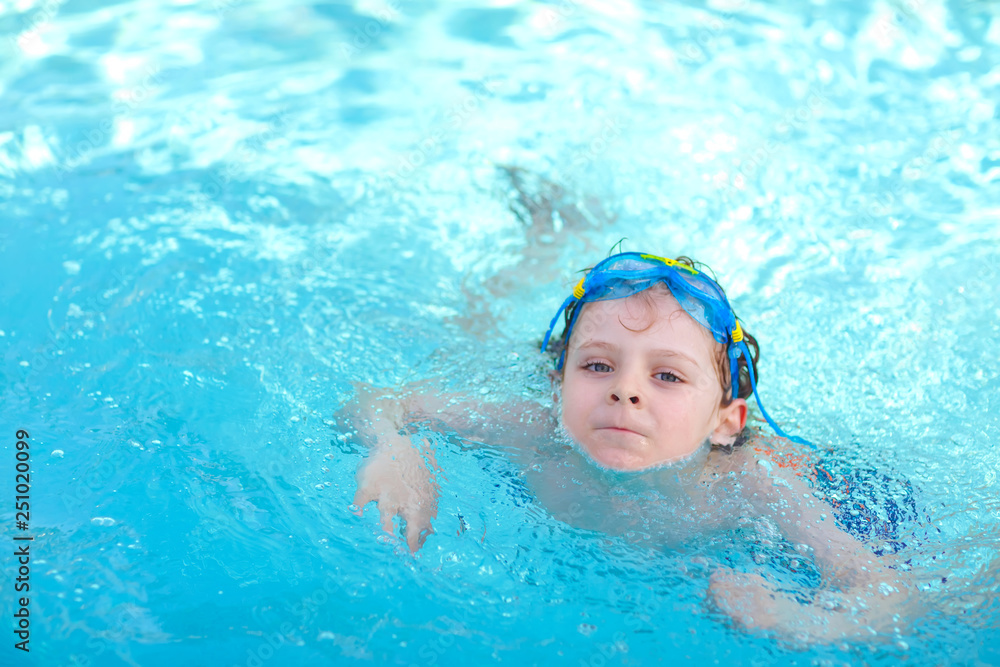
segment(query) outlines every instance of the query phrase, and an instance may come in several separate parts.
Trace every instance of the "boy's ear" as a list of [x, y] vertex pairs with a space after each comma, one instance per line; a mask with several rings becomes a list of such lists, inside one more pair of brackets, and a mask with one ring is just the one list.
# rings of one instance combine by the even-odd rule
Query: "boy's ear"
[[741, 398], [736, 398], [727, 406], [720, 409], [718, 426], [710, 435], [710, 443], [717, 445], [730, 446], [735, 443], [737, 437], [746, 425], [748, 410], [747, 402]]

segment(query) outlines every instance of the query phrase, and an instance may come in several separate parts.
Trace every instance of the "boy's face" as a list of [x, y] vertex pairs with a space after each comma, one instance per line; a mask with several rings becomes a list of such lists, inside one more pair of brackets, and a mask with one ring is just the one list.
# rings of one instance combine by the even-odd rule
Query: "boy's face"
[[745, 424], [747, 408], [744, 399], [737, 399], [724, 408], [716, 362], [717, 346], [710, 333], [686, 314], [671, 294], [653, 289], [627, 298], [586, 303], [576, 323], [566, 354], [562, 392], [562, 418], [566, 430], [598, 464], [617, 470], [636, 470], [680, 459], [695, 453], [707, 439], [719, 444], [730, 444]]

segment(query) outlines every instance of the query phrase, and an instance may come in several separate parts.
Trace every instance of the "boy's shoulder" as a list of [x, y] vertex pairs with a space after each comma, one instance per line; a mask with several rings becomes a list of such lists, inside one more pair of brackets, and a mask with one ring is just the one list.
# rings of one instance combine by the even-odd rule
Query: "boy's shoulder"
[[764, 436], [757, 432], [751, 432], [736, 446], [729, 448], [715, 447], [711, 450], [706, 470], [714, 479], [722, 475], [731, 477], [736, 476], [749, 482], [753, 480], [780, 477], [799, 477], [808, 478], [812, 476], [815, 461], [810, 452], [804, 451], [788, 440], [775, 436]]

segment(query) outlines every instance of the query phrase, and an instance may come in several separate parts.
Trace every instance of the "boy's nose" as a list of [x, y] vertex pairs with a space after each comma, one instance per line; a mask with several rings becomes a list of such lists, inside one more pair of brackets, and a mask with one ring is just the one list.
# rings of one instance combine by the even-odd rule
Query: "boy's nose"
[[632, 405], [638, 405], [640, 400], [638, 396], [630, 392], [615, 390], [610, 393], [610, 397], [613, 402], [619, 402], [623, 400], [628, 400]]

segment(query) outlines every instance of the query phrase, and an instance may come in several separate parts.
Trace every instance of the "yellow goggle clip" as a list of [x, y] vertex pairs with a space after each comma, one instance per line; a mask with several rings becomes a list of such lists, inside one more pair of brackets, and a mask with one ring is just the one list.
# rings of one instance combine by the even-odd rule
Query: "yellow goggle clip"
[[685, 264], [679, 262], [673, 259], [657, 256], [650, 254], [641, 254], [640, 256], [644, 259], [659, 261], [669, 266], [687, 271], [693, 275], [697, 275], [699, 272], [693, 268]]
[[740, 324], [738, 319], [732, 332], [732, 338], [733, 342], [739, 342], [743, 340], [744, 335]]

